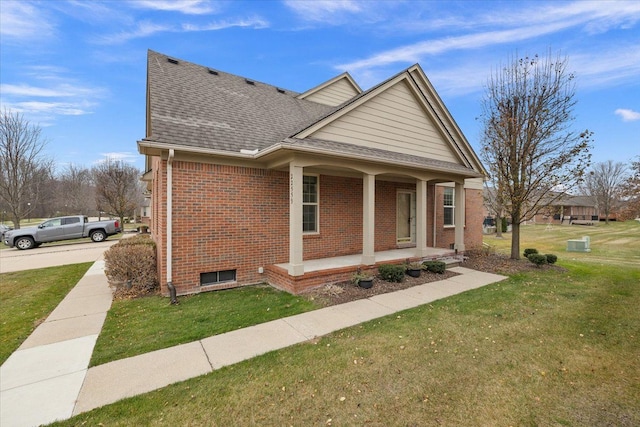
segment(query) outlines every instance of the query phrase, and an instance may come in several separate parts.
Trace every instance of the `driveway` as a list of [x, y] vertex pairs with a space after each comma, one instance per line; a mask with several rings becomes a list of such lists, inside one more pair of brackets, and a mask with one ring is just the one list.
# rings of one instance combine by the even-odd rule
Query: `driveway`
[[92, 262], [100, 259], [105, 251], [114, 244], [118, 242], [118, 239], [113, 238], [97, 243], [89, 242], [72, 244], [52, 245], [48, 246], [45, 244], [38, 248], [23, 251], [13, 248], [0, 250], [0, 273], [10, 272], [55, 266], [73, 264], [85, 262]]

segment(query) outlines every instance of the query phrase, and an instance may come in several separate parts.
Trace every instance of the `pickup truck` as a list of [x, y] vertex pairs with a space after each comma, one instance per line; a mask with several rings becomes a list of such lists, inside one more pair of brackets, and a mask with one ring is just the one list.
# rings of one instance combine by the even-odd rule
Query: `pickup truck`
[[93, 222], [88, 222], [88, 217], [79, 215], [81, 216], [69, 216], [53, 218], [43, 222], [37, 226], [12, 230], [5, 232], [3, 240], [5, 245], [22, 250], [31, 249], [39, 246], [43, 243], [88, 237], [94, 242], [100, 242], [104, 240], [109, 236], [114, 235], [122, 231], [118, 220], [109, 220]]

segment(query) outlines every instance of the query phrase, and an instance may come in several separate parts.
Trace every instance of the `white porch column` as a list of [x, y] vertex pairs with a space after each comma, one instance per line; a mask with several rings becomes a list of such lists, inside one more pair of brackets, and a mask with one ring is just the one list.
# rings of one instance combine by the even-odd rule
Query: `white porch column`
[[288, 274], [294, 276], [299, 276], [304, 274], [303, 256], [303, 233], [302, 226], [303, 210], [302, 206], [303, 194], [303, 167], [297, 166], [293, 163], [289, 163], [290, 177], [290, 217], [289, 232], [290, 246], [289, 265]]
[[365, 265], [375, 265], [375, 205], [375, 175], [365, 174], [363, 177], [363, 250], [361, 263]]
[[421, 257], [426, 256], [427, 250], [427, 238], [426, 234], [427, 228], [427, 215], [426, 211], [427, 203], [427, 181], [418, 179], [420, 180], [416, 180], [416, 253], [415, 257]]
[[455, 230], [455, 243], [454, 248], [459, 252], [465, 251], [464, 238], [465, 212], [465, 196], [464, 183], [455, 182], [454, 202], [455, 210], [454, 216]]

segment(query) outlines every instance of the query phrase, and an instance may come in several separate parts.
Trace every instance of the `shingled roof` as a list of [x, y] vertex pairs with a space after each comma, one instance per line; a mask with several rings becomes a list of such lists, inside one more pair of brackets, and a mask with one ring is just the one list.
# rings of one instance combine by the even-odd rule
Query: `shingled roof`
[[237, 152], [241, 150], [260, 150], [280, 142], [300, 129], [312, 124], [336, 108], [296, 98], [298, 93], [166, 56], [150, 50], [148, 56], [148, 104], [150, 119], [146, 139], [157, 142], [224, 151]]
[[345, 110], [387, 83], [402, 75], [406, 70], [336, 106], [331, 106], [303, 99], [297, 92], [262, 83], [164, 55], [150, 50], [148, 56], [147, 96], [148, 114], [147, 136], [142, 142], [169, 147], [174, 145], [200, 152], [212, 151], [219, 154], [258, 153], [271, 147], [277, 147], [302, 151], [317, 151], [330, 152], [339, 157], [365, 159], [385, 163], [450, 172], [469, 177], [483, 177], [482, 171], [466, 165], [338, 142], [297, 136], [304, 130]]

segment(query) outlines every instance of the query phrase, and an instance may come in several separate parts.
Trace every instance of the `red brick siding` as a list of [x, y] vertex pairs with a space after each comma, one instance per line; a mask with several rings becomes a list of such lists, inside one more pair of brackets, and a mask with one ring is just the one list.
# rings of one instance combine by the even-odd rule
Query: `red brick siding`
[[[480, 248], [482, 244], [482, 230], [483, 212], [481, 208], [483, 199], [482, 190], [465, 189], [465, 232], [464, 236], [465, 244], [465, 250], [468, 250]], [[441, 186], [436, 186], [436, 206], [438, 207], [436, 213], [436, 247], [445, 248], [450, 248], [455, 242], [455, 231], [454, 227], [444, 227], [444, 211], [443, 207], [444, 197], [444, 188]], [[432, 246], [433, 241], [429, 241], [427, 245]]]
[[[289, 262], [289, 220], [288, 173], [263, 169], [173, 161], [173, 283], [179, 294], [184, 294], [261, 282], [268, 279], [276, 286], [296, 292], [328, 281], [348, 279], [353, 271], [332, 272], [329, 276], [318, 274], [306, 275], [293, 281], [272, 265]], [[362, 251], [362, 179], [320, 175], [320, 234], [304, 236], [304, 259], [314, 259], [358, 253]], [[384, 181], [376, 181], [375, 251], [396, 249], [396, 195], [398, 189], [415, 190], [415, 184]], [[158, 248], [158, 271], [163, 294], [167, 295], [166, 256], [166, 162], [154, 157], [151, 231]], [[476, 227], [467, 227], [465, 241], [467, 249], [481, 245], [482, 211], [473, 205], [480, 206], [482, 195], [480, 190], [467, 190], [467, 224], [474, 223]], [[236, 269], [237, 282], [200, 287], [200, 273]], [[454, 240], [454, 230], [442, 230], [442, 188], [437, 186], [438, 207], [437, 212], [437, 246], [447, 248]], [[432, 246], [434, 186], [430, 185], [427, 190], [427, 245]], [[266, 274], [258, 273], [259, 266], [265, 268]]]
[[362, 179], [321, 175], [319, 179], [320, 190], [319, 213], [319, 234], [304, 235], [304, 250], [303, 259], [314, 259], [347, 255], [362, 252], [363, 185]]
[[174, 162], [173, 190], [174, 240], [173, 270], [174, 282], [180, 293], [200, 292], [208, 287], [200, 287], [200, 273], [227, 270], [237, 270], [236, 280], [238, 284], [257, 283], [265, 280], [264, 274], [259, 274], [258, 269], [272, 264], [288, 262], [289, 239], [288, 234], [288, 173], [259, 169], [186, 162]]

